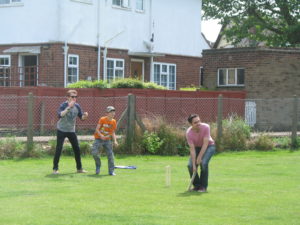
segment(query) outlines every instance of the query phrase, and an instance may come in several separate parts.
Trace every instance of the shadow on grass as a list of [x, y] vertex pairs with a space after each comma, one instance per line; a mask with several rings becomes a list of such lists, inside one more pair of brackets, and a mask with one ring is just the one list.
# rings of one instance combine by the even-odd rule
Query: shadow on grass
[[57, 178], [67, 176], [75, 176], [73, 175], [77, 174], [77, 172], [72, 172], [74, 173], [64, 173], [54, 174], [50, 173], [52, 174], [48, 174], [44, 177], [51, 178]]
[[106, 174], [104, 175], [98, 174], [100, 175], [94, 174], [90, 174], [86, 176], [92, 178], [97, 178], [97, 179], [110, 176], [111, 175]]
[[203, 193], [204, 192], [190, 191], [187, 191], [177, 194], [177, 197], [184, 197], [195, 196], [199, 196], [205, 194], [207, 194], [207, 192]]

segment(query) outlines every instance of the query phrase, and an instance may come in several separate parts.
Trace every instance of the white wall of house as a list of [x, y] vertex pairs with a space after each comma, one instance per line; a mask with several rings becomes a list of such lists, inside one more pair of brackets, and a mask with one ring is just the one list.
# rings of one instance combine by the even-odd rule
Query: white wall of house
[[[148, 51], [144, 44], [144, 40], [150, 41], [152, 29], [154, 32], [154, 52], [169, 54], [193, 56], [201, 56], [202, 49], [210, 48], [201, 35], [201, 0], [149, 0], [145, 0], [145, 9], [142, 13], [136, 10], [136, 0], [130, 0], [130, 4], [128, 8], [116, 7], [112, 6], [112, 0], [100, 0], [99, 15], [97, 17], [98, 9], [98, 0], [22, 0], [18, 5], [0, 6], [0, 20], [2, 21], [1, 30], [6, 35], [0, 35], [0, 44], [23, 44], [50, 42], [63, 42], [88, 45], [97, 46], [97, 33], [99, 32], [100, 45], [110, 48], [116, 48], [127, 49], [133, 52], [144, 52]], [[152, 1], [152, 15], [150, 11], [150, 2]], [[154, 24], [153, 30], [150, 24]], [[152, 18], [154, 23], [149, 20]]]

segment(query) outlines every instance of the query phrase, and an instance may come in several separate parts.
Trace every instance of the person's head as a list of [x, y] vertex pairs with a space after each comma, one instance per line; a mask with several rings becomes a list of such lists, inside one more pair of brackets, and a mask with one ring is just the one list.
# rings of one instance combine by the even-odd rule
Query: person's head
[[113, 118], [115, 115], [115, 108], [112, 106], [108, 106], [106, 109], [106, 110], [108, 117]]
[[69, 90], [68, 89], [67, 94], [68, 101], [76, 101], [77, 97], [77, 91], [75, 90]]
[[200, 118], [198, 114], [190, 114], [188, 118], [188, 122], [190, 123], [192, 127], [196, 127], [199, 126], [199, 125], [201, 122]]

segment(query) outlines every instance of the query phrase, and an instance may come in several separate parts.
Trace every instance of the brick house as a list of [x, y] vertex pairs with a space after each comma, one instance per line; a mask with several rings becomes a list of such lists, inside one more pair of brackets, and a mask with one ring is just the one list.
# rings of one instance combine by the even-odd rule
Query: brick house
[[62, 0], [58, 1], [48, 0], [6, 0], [0, 2], [0, 20], [6, 22], [1, 25], [1, 30], [5, 31], [5, 35], [0, 35], [0, 86], [48, 86], [65, 87], [69, 84], [81, 80], [112, 80], [118, 78], [132, 77], [147, 81], [151, 81], [165, 86], [169, 89], [178, 89], [192, 84], [199, 85], [202, 62], [201, 50], [210, 48], [201, 34], [201, 1], [197, 0], [105, 0], [101, 1], [93, 0]]
[[[290, 129], [292, 114], [292, 107], [291, 98], [295, 95], [300, 96], [300, 48], [277, 48], [257, 47], [255, 48], [231, 48], [204, 50], [203, 55], [204, 78], [202, 82], [204, 86], [210, 89], [221, 90], [244, 90], [247, 94], [247, 99], [252, 100], [252, 104], [256, 105], [256, 117], [258, 129], [270, 129], [279, 130]], [[300, 109], [298, 109], [298, 114], [300, 117]], [[266, 99], [270, 99], [268, 102]]]

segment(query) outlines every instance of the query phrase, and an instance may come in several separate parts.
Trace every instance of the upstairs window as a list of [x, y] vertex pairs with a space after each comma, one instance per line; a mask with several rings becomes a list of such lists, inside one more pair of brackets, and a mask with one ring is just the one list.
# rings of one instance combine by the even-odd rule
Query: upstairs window
[[67, 81], [67, 85], [73, 83], [77, 82], [79, 79], [79, 56], [77, 55], [68, 55], [68, 68]]
[[144, 11], [144, 0], [136, 0], [136, 10], [139, 11]]
[[130, 0], [113, 0], [112, 2], [113, 6], [115, 6], [123, 8], [129, 8], [130, 6]]
[[245, 72], [243, 68], [221, 68], [223, 69], [218, 69], [218, 86], [244, 86], [245, 82]]

